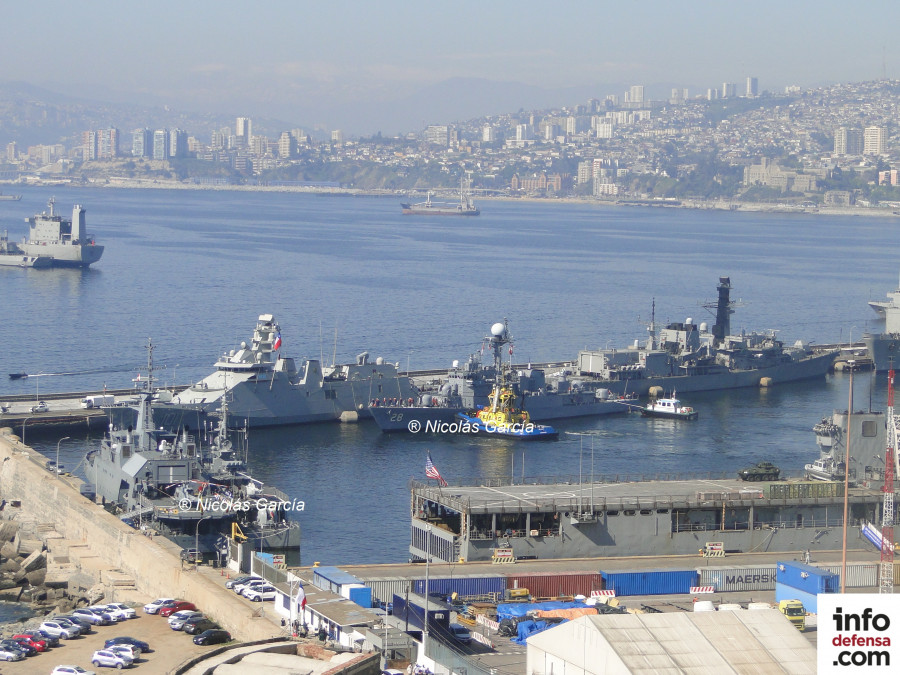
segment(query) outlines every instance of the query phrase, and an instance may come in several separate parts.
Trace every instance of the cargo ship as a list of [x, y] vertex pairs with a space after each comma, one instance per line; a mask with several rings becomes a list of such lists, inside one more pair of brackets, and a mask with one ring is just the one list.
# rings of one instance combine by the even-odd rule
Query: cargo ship
[[429, 191], [425, 202], [413, 203], [401, 203], [402, 213], [406, 215], [437, 215], [460, 216], [475, 216], [480, 215], [480, 211], [471, 199], [469, 194], [470, 182], [466, 175], [461, 178], [460, 187], [460, 198], [458, 204], [437, 202], [431, 201], [432, 193]]

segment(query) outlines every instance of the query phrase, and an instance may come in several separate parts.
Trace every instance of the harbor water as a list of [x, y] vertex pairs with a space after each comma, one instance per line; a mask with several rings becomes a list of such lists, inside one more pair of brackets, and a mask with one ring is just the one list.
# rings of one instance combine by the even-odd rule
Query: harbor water
[[[25, 235], [24, 219], [45, 208], [51, 195], [63, 213], [76, 202], [86, 207], [88, 230], [106, 249], [100, 262], [85, 270], [0, 268], [0, 293], [5, 311], [0, 327], [0, 393], [40, 397], [42, 392], [128, 387], [146, 362], [146, 339], [152, 338], [159, 382], [186, 384], [209, 374], [217, 357], [250, 338], [258, 314], [272, 313], [282, 328], [284, 356], [348, 363], [365, 351], [411, 369], [444, 368], [478, 350], [492, 323], [508, 318], [517, 363], [573, 360], [580, 348], [624, 347], [645, 336], [654, 301], [656, 322], [714, 320], [704, 304], [714, 301], [717, 278], [729, 275], [737, 301], [731, 331], [777, 329], [784, 342], [845, 343], [881, 326], [866, 303], [895, 288], [898, 265], [893, 235], [897, 219], [613, 207], [561, 203], [483, 201], [480, 217], [431, 219], [400, 215], [399, 199], [261, 192], [23, 188], [20, 202], [0, 202], [0, 225], [14, 239]], [[633, 415], [559, 421], [560, 440], [531, 444], [469, 436], [383, 435], [373, 422], [285, 427], [251, 432], [250, 471], [305, 504], [296, 516], [303, 529], [302, 562], [328, 564], [405, 561], [409, 553], [409, 479], [423, 480], [426, 450], [448, 482], [494, 476], [559, 476], [574, 481], [630, 475], [729, 474], [764, 459], [795, 475], [818, 454], [811, 427], [834, 409], [847, 409], [850, 375], [844, 372], [819, 380], [754, 389], [692, 394], [683, 401], [701, 412], [697, 422], [646, 419]], [[98, 433], [66, 431], [64, 436], [27, 432], [26, 442], [82, 474], [84, 453], [99, 444]], [[854, 407], [884, 409], [886, 376], [854, 375]], [[28, 372], [26, 380], [7, 380], [13, 372]]]

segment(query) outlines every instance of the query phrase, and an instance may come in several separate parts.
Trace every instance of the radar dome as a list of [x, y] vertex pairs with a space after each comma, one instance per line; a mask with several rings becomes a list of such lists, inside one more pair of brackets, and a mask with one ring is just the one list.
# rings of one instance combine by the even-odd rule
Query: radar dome
[[454, 360], [452, 363], [452, 368], [454, 368], [454, 369], [459, 367], [459, 362], [458, 360]]
[[242, 341], [240, 347], [242, 349], [246, 349], [247, 347], [247, 343], [244, 341]]
[[708, 326], [707, 322], [701, 322], [700, 326], [700, 330], [703, 334], [704, 333], [708, 332]]
[[491, 332], [493, 336], [499, 337], [503, 335], [505, 328], [504, 324], [500, 322], [496, 322], [491, 328]]
[[379, 366], [384, 365], [384, 358], [379, 356], [378, 358], [377, 356], [375, 363]]
[[689, 318], [686, 318], [685, 323], [687, 325], [691, 325], [693, 324], [693, 320], [691, 317], [687, 317]]

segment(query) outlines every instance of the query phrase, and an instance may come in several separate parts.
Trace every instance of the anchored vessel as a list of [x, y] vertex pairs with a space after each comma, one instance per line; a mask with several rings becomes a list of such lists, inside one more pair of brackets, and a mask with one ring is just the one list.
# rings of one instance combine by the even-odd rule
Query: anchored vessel
[[53, 263], [52, 258], [42, 255], [28, 255], [15, 243], [9, 241], [7, 231], [0, 238], [0, 266], [9, 266], [38, 269], [51, 267]]
[[481, 213], [469, 196], [470, 182], [467, 176], [463, 175], [460, 182], [460, 198], [458, 204], [435, 202], [431, 201], [432, 193], [429, 191], [425, 202], [415, 203], [401, 203], [402, 213], [406, 215], [445, 215], [468, 216], [476, 216]]
[[19, 246], [26, 255], [52, 258], [52, 266], [73, 267], [86, 267], [99, 260], [105, 247], [95, 244], [94, 237], [86, 232], [85, 209], [79, 205], [74, 205], [72, 219], [68, 220], [54, 213], [54, 198], [48, 201], [49, 213], [43, 212], [25, 220], [30, 225], [28, 238]]
[[815, 351], [800, 343], [788, 348], [771, 333], [752, 333], [730, 334], [730, 315], [734, 312], [730, 297], [731, 283], [729, 277], [720, 277], [718, 287], [718, 300], [714, 306], [716, 323], [709, 332], [705, 323], [696, 326], [690, 318], [683, 323], [672, 323], [657, 333], [654, 320], [649, 326], [650, 336], [645, 346], [624, 349], [584, 350], [579, 352], [576, 369], [581, 375], [591, 375], [613, 392], [629, 391], [645, 396], [658, 386], [658, 392], [671, 391], [692, 392], [768, 385], [823, 376], [832, 366], [837, 350]]
[[139, 396], [136, 426], [122, 429], [111, 424], [108, 436], [86, 456], [86, 477], [94, 483], [96, 494], [108, 504], [114, 504], [122, 520], [138, 528], [155, 530], [187, 549], [197, 547], [206, 552], [222, 551], [226, 535], [237, 535], [253, 540], [255, 548], [299, 548], [300, 527], [288, 520], [285, 507], [290, 503], [284, 495], [273, 488], [264, 488], [245, 473], [247, 459], [235, 451], [225, 433], [225, 410], [214, 441], [204, 448], [186, 431], [171, 431], [155, 428], [151, 421], [152, 361], [152, 345], [149, 345], [147, 388]]
[[900, 365], [900, 289], [887, 293], [888, 301], [873, 301], [868, 304], [885, 319], [885, 329], [882, 334], [865, 332], [862, 338], [868, 352], [868, 356], [874, 363], [876, 371], [887, 371]]
[[305, 360], [298, 369], [293, 358], [280, 356], [281, 336], [280, 328], [270, 313], [259, 316], [250, 345], [243, 341], [239, 348], [224, 354], [216, 363], [216, 371], [172, 398], [170, 403], [154, 404], [154, 421], [165, 426], [188, 423], [193, 429], [194, 412], [214, 412], [220, 408], [223, 397], [228, 396], [229, 424], [238, 428], [334, 421], [348, 414], [367, 415], [370, 402], [377, 398], [392, 397], [407, 400], [416, 394], [408, 378], [399, 375], [396, 365], [379, 358], [371, 363], [367, 352], [359, 355], [356, 363], [325, 367], [317, 360]]
[[[462, 366], [455, 360], [452, 368], [435, 382], [425, 385], [416, 400], [395, 400], [370, 408], [370, 413], [384, 432], [414, 431], [441, 431], [474, 409], [493, 405], [500, 377], [504, 378], [505, 401], [528, 415], [531, 420], [540, 422], [568, 418], [624, 413], [628, 411], [627, 403], [636, 399], [613, 394], [592, 378], [575, 376], [570, 369], [561, 368], [549, 373], [542, 368], [502, 366], [503, 351], [513, 351], [513, 339], [508, 330], [507, 323], [494, 324], [489, 335], [483, 339], [481, 351], [471, 355]], [[488, 365], [483, 364], [481, 356], [485, 351], [493, 357]]]

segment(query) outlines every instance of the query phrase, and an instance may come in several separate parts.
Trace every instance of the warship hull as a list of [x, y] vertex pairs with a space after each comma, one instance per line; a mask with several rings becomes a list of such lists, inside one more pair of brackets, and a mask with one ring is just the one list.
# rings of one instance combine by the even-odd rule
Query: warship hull
[[100, 260], [105, 246], [90, 244], [46, 243], [25, 243], [19, 244], [26, 255], [51, 259], [51, 267], [86, 267]]
[[862, 339], [866, 347], [868, 357], [873, 361], [875, 369], [880, 372], [887, 371], [900, 365], [900, 333], [889, 333], [875, 334], [865, 333]]
[[832, 368], [837, 352], [827, 352], [795, 361], [791, 361], [765, 368], [745, 370], [723, 370], [719, 372], [682, 375], [636, 377], [632, 378], [626, 377], [616, 380], [601, 380], [602, 386], [617, 394], [636, 394], [640, 396], [647, 396], [652, 388], [657, 387], [664, 391], [699, 392], [763, 386], [762, 380], [768, 379], [772, 385], [823, 377]]

